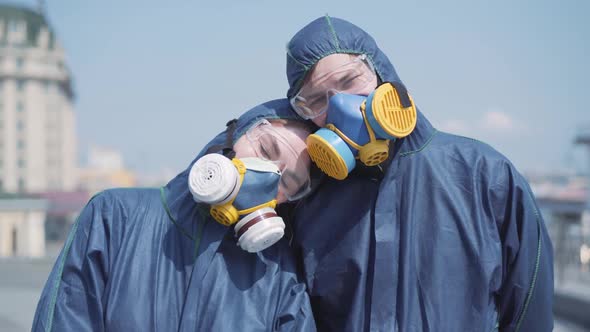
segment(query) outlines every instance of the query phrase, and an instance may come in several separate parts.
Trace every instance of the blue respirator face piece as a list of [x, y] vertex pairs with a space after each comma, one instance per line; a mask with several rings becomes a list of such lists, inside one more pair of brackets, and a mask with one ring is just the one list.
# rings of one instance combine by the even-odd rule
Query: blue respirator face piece
[[279, 182], [282, 174], [274, 163], [257, 158], [230, 159], [220, 154], [207, 154], [197, 160], [191, 168], [188, 181], [189, 189], [195, 201], [211, 205], [210, 211], [213, 218], [220, 223], [227, 226], [234, 226], [234, 231], [238, 241], [238, 245], [248, 252], [257, 252], [267, 248], [278, 241], [284, 234], [285, 224], [275, 211]]
[[354, 168], [358, 159], [367, 166], [374, 166], [380, 164], [388, 158], [389, 148], [389, 142], [409, 135], [416, 126], [417, 112], [414, 104], [403, 86], [391, 83], [384, 83], [371, 93], [368, 97], [343, 93], [338, 93], [330, 98], [328, 106], [327, 125], [308, 137], [307, 142], [308, 150], [311, 158], [323, 172], [332, 177], [340, 180], [345, 179]]

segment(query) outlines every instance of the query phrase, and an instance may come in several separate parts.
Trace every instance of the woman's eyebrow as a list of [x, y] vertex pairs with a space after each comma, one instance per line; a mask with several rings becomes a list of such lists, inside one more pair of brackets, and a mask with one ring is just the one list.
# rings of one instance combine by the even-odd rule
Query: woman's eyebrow
[[282, 153], [280, 153], [281, 151], [280, 146], [278, 142], [277, 138], [272, 135], [271, 136], [271, 145], [273, 150], [274, 150], [273, 152], [279, 155]]

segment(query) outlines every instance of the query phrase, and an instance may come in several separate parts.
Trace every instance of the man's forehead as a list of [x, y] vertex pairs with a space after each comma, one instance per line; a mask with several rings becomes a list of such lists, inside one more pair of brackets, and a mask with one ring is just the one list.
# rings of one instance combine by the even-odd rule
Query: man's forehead
[[310, 74], [310, 80], [316, 79], [332, 71], [337, 68], [350, 62], [353, 57], [349, 54], [333, 54], [325, 57], [318, 61], [314, 66]]

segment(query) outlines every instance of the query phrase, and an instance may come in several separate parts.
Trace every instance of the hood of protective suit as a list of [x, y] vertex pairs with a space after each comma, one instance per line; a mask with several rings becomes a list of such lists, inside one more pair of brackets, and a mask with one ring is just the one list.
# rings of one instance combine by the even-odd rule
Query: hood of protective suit
[[338, 53], [355, 54], [365, 54], [373, 65], [381, 81], [402, 83], [393, 66], [385, 54], [381, 51], [372, 37], [362, 29], [347, 21], [326, 15], [313, 21], [300, 30], [290, 41], [287, 46], [287, 75], [289, 86], [287, 97], [291, 98], [296, 94], [309, 71], [318, 61], [329, 55]]
[[[178, 219], [178, 215], [187, 215], [190, 210], [194, 209], [195, 203], [187, 185], [189, 173], [193, 164], [213, 146], [223, 145], [227, 141], [228, 127], [205, 146], [191, 162], [187, 168], [168, 183], [166, 187], [168, 205], [171, 216], [178, 221], [180, 227], [192, 228], [190, 220], [187, 225], [182, 219]], [[231, 142], [232, 146], [252, 126], [262, 119], [272, 120], [277, 119], [303, 121], [291, 109], [288, 100], [284, 99], [276, 99], [257, 106], [240, 116], [237, 121]], [[204, 204], [200, 210], [201, 213], [209, 214]]]

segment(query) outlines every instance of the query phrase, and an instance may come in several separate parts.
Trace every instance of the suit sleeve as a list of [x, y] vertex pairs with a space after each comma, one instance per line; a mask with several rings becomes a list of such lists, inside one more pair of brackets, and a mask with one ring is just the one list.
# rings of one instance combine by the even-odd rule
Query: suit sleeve
[[552, 311], [553, 297], [553, 249], [546, 227], [528, 183], [512, 166], [508, 166], [508, 176], [502, 187], [502, 193], [498, 196], [502, 197], [503, 207], [498, 207], [497, 211], [503, 212], [498, 219], [499, 232], [502, 245], [502, 284], [496, 295], [499, 317], [499, 330], [512, 332], [521, 331], [553, 331], [553, 315]]
[[36, 311], [31, 331], [104, 331], [103, 319], [104, 309], [102, 303], [102, 297], [108, 274], [108, 242], [109, 236], [102, 210], [105, 206], [103, 197], [99, 196], [94, 197], [84, 208], [74, 224], [51, 272], [41, 295]]

